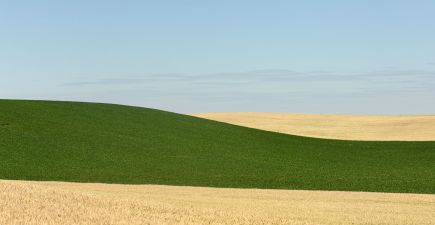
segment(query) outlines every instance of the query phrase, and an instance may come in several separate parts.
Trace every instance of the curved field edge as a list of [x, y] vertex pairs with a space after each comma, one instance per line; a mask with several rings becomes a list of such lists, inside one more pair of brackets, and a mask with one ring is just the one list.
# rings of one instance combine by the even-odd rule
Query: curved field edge
[[218, 113], [197, 113], [191, 115], [203, 118], [253, 128], [282, 133], [303, 136], [321, 138], [345, 140], [388, 141], [435, 141], [435, 115], [378, 116], [372, 115], [338, 115], [316, 114], [265, 113], [248, 112], [222, 112]]
[[37, 101], [0, 100], [0, 179], [70, 181], [130, 184], [159, 184], [218, 187], [319, 190], [371, 191], [380, 192], [435, 193], [435, 142], [372, 142], [327, 140], [294, 136], [241, 127], [179, 114], [150, 109], [107, 104]]
[[407, 224], [415, 224], [422, 225], [435, 223], [435, 195], [350, 192], [270, 190], [187, 187], [148, 185], [125, 185], [54, 182], [0, 181], [0, 224], [7, 224], [296, 224], [332, 224], [392, 224], [396, 225]]

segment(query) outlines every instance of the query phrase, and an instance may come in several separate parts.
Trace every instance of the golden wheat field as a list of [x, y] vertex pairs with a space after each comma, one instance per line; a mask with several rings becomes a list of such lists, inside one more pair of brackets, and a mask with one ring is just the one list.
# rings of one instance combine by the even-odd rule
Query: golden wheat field
[[238, 125], [248, 127], [289, 134], [304, 136], [333, 139], [354, 140], [382, 140], [389, 141], [393, 140], [402, 141], [431, 141], [435, 140], [435, 115], [417, 116], [379, 116], [357, 115], [337, 115], [307, 114], [271, 113], [254, 113], [256, 112], [239, 113], [203, 113], [191, 114], [194, 116]]
[[145, 185], [88, 184], [84, 183], [17, 181], [11, 181], [1, 180], [0, 185], [0, 224], [146, 224], [313, 224], [326, 224], [330, 225], [345, 224], [365, 224], [424, 225], [435, 224], [435, 195], [350, 192], [307, 191], [215, 188]]

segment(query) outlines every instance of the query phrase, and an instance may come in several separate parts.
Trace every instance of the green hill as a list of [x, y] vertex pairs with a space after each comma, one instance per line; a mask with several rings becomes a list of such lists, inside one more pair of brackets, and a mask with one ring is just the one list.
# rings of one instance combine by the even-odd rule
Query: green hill
[[336, 190], [427, 193], [435, 193], [435, 142], [365, 142], [330, 140], [301, 137], [256, 130], [158, 110], [106, 104], [38, 101], [0, 100], [0, 179], [41, 180], [139, 184], [160, 184], [225, 187]]

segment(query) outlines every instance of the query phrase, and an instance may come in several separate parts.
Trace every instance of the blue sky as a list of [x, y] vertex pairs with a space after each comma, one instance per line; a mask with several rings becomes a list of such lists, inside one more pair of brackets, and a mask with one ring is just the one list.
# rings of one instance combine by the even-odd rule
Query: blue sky
[[216, 111], [271, 111], [305, 113], [400, 114], [435, 114], [435, 1], [368, 0], [364, 1], [236, 1], [164, 1], [53, 1], [17, 1], [0, 1], [0, 98], [71, 100], [119, 103], [163, 109], [182, 113]]

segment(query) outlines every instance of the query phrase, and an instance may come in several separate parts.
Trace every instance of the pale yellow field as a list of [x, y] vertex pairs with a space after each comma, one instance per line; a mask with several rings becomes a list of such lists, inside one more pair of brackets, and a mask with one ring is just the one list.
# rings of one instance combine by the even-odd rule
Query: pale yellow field
[[51, 182], [7, 181], [2, 180], [0, 184], [0, 224], [185, 224], [328, 224], [332, 225], [343, 224], [387, 224], [402, 225], [408, 224], [424, 225], [435, 224], [435, 195], [348, 192], [237, 189], [144, 185], [86, 184], [80, 183]]
[[195, 116], [213, 120], [254, 128], [283, 133], [305, 136], [333, 139], [354, 140], [392, 140], [415, 141], [435, 141], [435, 115], [419, 116], [374, 116], [352, 115], [335, 115], [305, 114], [271, 113], [251, 113], [204, 113], [192, 114]]

